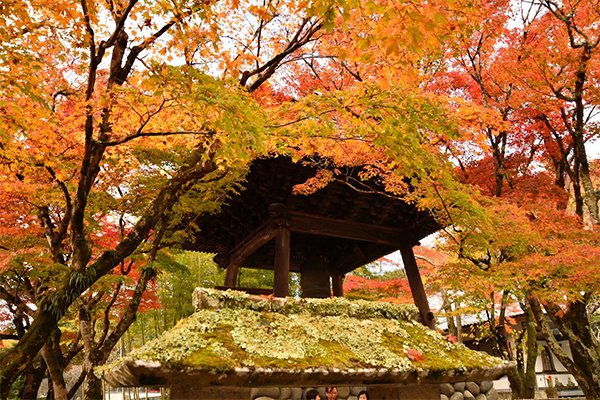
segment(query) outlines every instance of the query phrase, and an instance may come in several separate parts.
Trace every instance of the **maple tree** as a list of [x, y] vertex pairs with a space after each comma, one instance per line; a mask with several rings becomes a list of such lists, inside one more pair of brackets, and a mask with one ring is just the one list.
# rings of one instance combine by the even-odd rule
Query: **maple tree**
[[[281, 68], [293, 70], [292, 62], [329, 57], [330, 45], [320, 52], [302, 50], [326, 39], [323, 32], [350, 15], [333, 1], [275, 3], [178, 1], [171, 3], [139, 2], [87, 2], [15, 2], [0, 12], [1, 57], [4, 61], [1, 110], [2, 220], [0, 269], [5, 278], [0, 293], [18, 317], [18, 345], [4, 351], [0, 385], [3, 398], [18, 375], [35, 365], [29, 376], [36, 380], [40, 371], [49, 370], [56, 398], [70, 397], [60, 374], [78, 348], [85, 353], [85, 398], [98, 397], [100, 385], [92, 369], [106, 360], [110, 350], [135, 318], [144, 290], [158, 269], [163, 246], [180, 242], [194, 226], [188, 215], [215, 211], [242, 178], [251, 160], [267, 153], [272, 143], [286, 145], [289, 152], [299, 150], [293, 144], [315, 134], [343, 140], [358, 136], [357, 141], [390, 147], [393, 151], [354, 150], [363, 156], [341, 164], [357, 165], [369, 158], [373, 167], [364, 171], [400, 184], [396, 171], [406, 177], [420, 170], [429, 175], [438, 168], [426, 166], [444, 163], [420, 144], [431, 142], [430, 131], [440, 134], [449, 126], [445, 109], [436, 97], [367, 83], [350, 87], [348, 91], [295, 97], [266, 83]], [[134, 293], [123, 306], [124, 314], [111, 332], [106, 316], [119, 297], [119, 281], [111, 276], [126, 275], [132, 262], [140, 268]], [[58, 335], [57, 323], [70, 314], [77, 305], [79, 332], [68, 348]], [[376, 158], [377, 153], [393, 158], [410, 153], [415, 165], [389, 167]], [[346, 148], [325, 141], [306, 153], [342, 156]], [[274, 106], [293, 97], [296, 103], [279, 110]], [[415, 35], [433, 29], [417, 21]], [[405, 139], [413, 143], [409, 147], [396, 145]], [[267, 108], [277, 123], [267, 122]]]
[[[242, 176], [250, 159], [266, 152], [269, 135], [265, 115], [249, 94], [262, 86], [293, 53], [313, 40], [335, 13], [330, 2], [255, 5], [241, 2], [179, 1], [171, 3], [139, 2], [83, 2], [13, 2], [0, 8], [0, 56], [3, 61], [1, 114], [2, 219], [0, 268], [3, 276], [1, 295], [20, 319], [17, 345], [2, 352], [1, 396], [5, 399], [14, 379], [37, 361], [38, 350], [53, 380], [55, 398], [69, 398], [59, 373], [70, 356], [57, 361], [51, 349], [61, 343], [50, 335], [75, 302], [78, 306], [80, 332], [86, 357], [86, 399], [99, 397], [99, 381], [91, 370], [105, 359], [118, 338], [134, 319], [146, 285], [156, 272], [161, 246], [176, 239], [183, 216], [215, 210]], [[142, 264], [134, 296], [127, 296], [126, 315], [108, 335], [108, 320], [97, 337], [92, 315], [105, 298], [104, 316], [119, 298], [117, 287], [108, 288], [111, 273], [124, 275], [135, 260]], [[108, 245], [102, 239], [113, 226], [118, 226], [119, 238]], [[243, 18], [253, 22], [232, 30]], [[218, 70], [223, 79], [213, 78]], [[79, 349], [77, 338], [71, 345]]]
[[[438, 213], [443, 224], [457, 228], [451, 235], [461, 259], [455, 268], [477, 267], [492, 279], [487, 291], [518, 293], [543, 324], [542, 307], [571, 321], [585, 320], [585, 306], [594, 293], [595, 233], [582, 231], [580, 223], [566, 212], [567, 175], [572, 186], [577, 215], [583, 216], [584, 199], [592, 219], [597, 222], [590, 171], [584, 145], [596, 132], [587, 112], [596, 105], [596, 46], [593, 29], [594, 7], [584, 0], [561, 8], [547, 0], [540, 3], [547, 11], [523, 19], [521, 29], [506, 29], [510, 2], [340, 2], [333, 1], [263, 2], [177, 0], [172, 2], [82, 2], [12, 2], [10, 8], [0, 5], [0, 93], [0, 195], [3, 206], [0, 210], [0, 295], [12, 311], [18, 345], [2, 352], [1, 395], [4, 399], [13, 381], [23, 372], [34, 381], [46, 370], [52, 371], [56, 398], [69, 397], [59, 375], [72, 353], [65, 347], [82, 348], [86, 359], [87, 397], [98, 397], [99, 382], [92, 372], [134, 320], [145, 289], [162, 265], [174, 266], [162, 248], [180, 243], [195, 226], [188, 216], [216, 211], [231, 191], [237, 190], [250, 161], [273, 150], [316, 165], [320, 172], [296, 190], [308, 194], [335, 180], [361, 190], [377, 190], [366, 183], [371, 179], [386, 188], [384, 192]], [[83, 345], [64, 331], [62, 343], [56, 328], [61, 318], [71, 318], [76, 308]], [[577, 358], [587, 359], [594, 344], [583, 325], [572, 337]], [[486, 190], [501, 201], [483, 197], [457, 181], [449, 158], [460, 164], [462, 181]], [[593, 399], [594, 373], [593, 366], [574, 375]], [[106, 316], [117, 303], [123, 316], [109, 334]], [[343, 169], [360, 169], [360, 180], [348, 181]], [[549, 166], [556, 179], [533, 172], [539, 166]], [[516, 264], [523, 275], [507, 277], [506, 270]], [[548, 285], [569, 301], [549, 297]], [[403, 287], [402, 280], [392, 285], [397, 294]]]
[[[584, 231], [582, 221], [572, 217], [568, 206], [570, 193], [576, 215], [597, 222], [596, 199], [584, 143], [598, 135], [594, 116], [596, 104], [596, 32], [590, 28], [597, 19], [597, 11], [592, 2], [555, 3], [542, 1], [515, 5], [504, 2], [487, 2], [474, 19], [472, 33], [448, 45], [448, 69], [440, 72], [430, 84], [430, 89], [456, 95], [457, 110], [462, 113], [459, 126], [463, 133], [460, 140], [448, 141], [448, 150], [455, 158], [462, 181], [473, 185], [483, 193], [504, 199], [499, 203], [488, 200], [476, 200], [483, 208], [507, 219], [502, 221], [471, 209], [468, 221], [453, 215], [448, 219], [457, 232], [449, 231], [450, 245], [465, 269], [460, 272], [479, 277], [470, 288], [472, 297], [487, 300], [492, 334], [498, 353], [520, 362], [516, 372], [509, 376], [514, 396], [532, 397], [535, 389], [534, 361], [537, 355], [533, 319], [542, 327], [548, 314], [551, 318], [558, 312], [563, 317], [572, 309], [567, 322], [559, 317], [557, 327], [570, 341], [574, 351], [575, 364], [595, 365], [597, 344], [590, 336], [589, 310], [598, 289], [584, 279], [578, 280], [575, 276], [598, 279], [588, 274], [598, 264], [592, 238]], [[505, 338], [505, 307], [511, 297], [520, 302], [525, 314], [527, 364], [519, 353], [514, 355]], [[572, 366], [573, 362], [562, 352], [561, 358], [588, 398], [598, 397], [595, 366], [583, 371]], [[561, 287], [562, 299], [548, 299], [542, 285], [533, 284], [538, 279], [573, 284], [571, 288]], [[503, 270], [517, 264], [523, 280], [503, 274]], [[549, 347], [559, 351], [553, 336], [546, 328], [545, 335]], [[500, 313], [495, 319], [493, 310], [500, 299]], [[546, 261], [533, 268], [529, 262], [534, 259]], [[564, 276], [554, 272], [556, 264], [562, 265]], [[578, 254], [581, 250], [589, 256], [583, 263]], [[486, 220], [496, 226], [485, 233]], [[564, 241], [559, 245], [558, 232], [564, 234]], [[593, 247], [588, 250], [580, 246], [584, 243]], [[576, 320], [583, 324], [572, 328]]]
[[536, 104], [534, 117], [541, 123], [544, 140], [548, 143], [548, 155], [552, 160], [559, 184], [566, 186], [565, 179], [559, 175], [566, 175], [571, 185], [578, 215], [584, 217], [584, 209], [594, 225], [599, 223], [597, 194], [593, 184], [585, 143], [598, 136], [598, 128], [596, 107], [598, 95], [598, 72], [600, 36], [595, 26], [598, 19], [597, 3], [590, 1], [557, 3], [553, 1], [543, 1], [524, 7], [529, 15], [524, 21], [528, 37], [521, 47], [523, 69], [520, 73], [521, 85], [528, 90], [528, 101]]

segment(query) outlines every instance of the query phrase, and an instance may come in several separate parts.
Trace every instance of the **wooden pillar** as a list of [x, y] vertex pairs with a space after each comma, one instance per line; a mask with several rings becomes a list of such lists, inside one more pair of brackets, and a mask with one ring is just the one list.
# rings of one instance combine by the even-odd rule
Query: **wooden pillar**
[[411, 290], [415, 305], [416, 305], [419, 311], [421, 322], [424, 325], [432, 329], [435, 329], [435, 324], [432, 312], [430, 310], [428, 302], [423, 285], [412, 247], [413, 246], [404, 246], [400, 248], [405, 269]]
[[270, 204], [269, 211], [273, 223], [277, 225], [277, 231], [275, 239], [274, 281], [273, 293], [275, 297], [285, 297], [289, 295], [290, 254], [291, 256], [290, 245], [291, 232], [290, 229], [290, 217], [284, 204]]
[[334, 297], [343, 297], [344, 293], [343, 292], [343, 283], [344, 275], [340, 275], [336, 274], [337, 275], [332, 275], [333, 293]]
[[226, 272], [225, 283], [226, 288], [227, 287], [235, 287], [236, 285], [237, 278], [239, 269], [238, 265], [232, 263], [227, 266]]
[[275, 297], [285, 297], [289, 295], [289, 281], [290, 259], [290, 241], [291, 233], [289, 228], [281, 226], [278, 230], [276, 238], [274, 273], [274, 291], [273, 293]]

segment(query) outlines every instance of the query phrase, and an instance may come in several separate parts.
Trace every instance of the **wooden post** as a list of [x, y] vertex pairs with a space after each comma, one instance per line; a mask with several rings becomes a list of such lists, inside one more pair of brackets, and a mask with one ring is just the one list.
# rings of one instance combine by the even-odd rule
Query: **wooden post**
[[276, 240], [275, 256], [274, 271], [274, 291], [273, 293], [275, 297], [285, 297], [289, 295], [289, 281], [290, 259], [290, 242], [291, 232], [289, 228], [282, 226], [278, 229]]
[[234, 264], [235, 263], [230, 263], [227, 267], [225, 280], [225, 284], [224, 286], [228, 287], [232, 287], [232, 288], [236, 286], [237, 277], [239, 269], [238, 265]]
[[269, 207], [270, 218], [277, 227], [277, 233], [275, 239], [274, 281], [273, 293], [275, 297], [285, 297], [289, 295], [289, 281], [291, 246], [290, 242], [291, 236], [289, 215], [286, 207], [282, 204], [271, 204]]
[[405, 269], [415, 304], [418, 308], [422, 324], [432, 329], [435, 329], [435, 324], [432, 312], [430, 310], [428, 302], [423, 285], [412, 247], [413, 246], [404, 246], [400, 248]]
[[343, 283], [344, 275], [334, 274], [336, 275], [332, 275], [333, 293], [335, 297], [343, 297], [344, 293], [343, 292]]

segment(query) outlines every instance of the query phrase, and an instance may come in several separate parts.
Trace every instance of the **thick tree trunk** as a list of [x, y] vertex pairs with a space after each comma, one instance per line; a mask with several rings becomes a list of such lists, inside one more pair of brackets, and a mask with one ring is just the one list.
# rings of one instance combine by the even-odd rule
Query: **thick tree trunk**
[[46, 341], [50, 333], [56, 325], [58, 318], [54, 314], [47, 310], [40, 309], [36, 315], [34, 321], [25, 335], [12, 350], [6, 351], [3, 355], [0, 371], [0, 398], [4, 399], [8, 398], [10, 388], [15, 379], [31, 364]]
[[21, 397], [23, 399], [38, 399], [38, 394], [39, 388], [44, 377], [46, 370], [46, 366], [42, 358], [40, 358], [27, 368], [24, 373], [25, 379], [25, 385]]

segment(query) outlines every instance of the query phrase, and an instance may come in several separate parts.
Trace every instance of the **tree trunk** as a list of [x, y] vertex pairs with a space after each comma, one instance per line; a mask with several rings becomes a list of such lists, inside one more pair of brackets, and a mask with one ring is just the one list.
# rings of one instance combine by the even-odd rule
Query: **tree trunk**
[[87, 372], [85, 382], [83, 394], [83, 400], [95, 400], [102, 399], [102, 386], [101, 379], [96, 376], [93, 371], [94, 366], [91, 366], [89, 371]]
[[536, 324], [533, 314], [527, 305], [521, 304], [525, 314], [525, 319], [523, 327], [524, 331], [518, 346], [517, 367], [508, 374], [513, 399], [531, 399], [535, 397], [535, 391], [537, 386], [535, 368], [538, 353]]
[[526, 340], [525, 344], [526, 348], [526, 365], [523, 377], [523, 390], [522, 394], [524, 398], [534, 398], [537, 385], [535, 366], [538, 354], [537, 333], [535, 319], [530, 307], [526, 306], [524, 309], [525, 313], [525, 324], [524, 328], [526, 331]]
[[68, 391], [67, 391], [63, 375], [63, 371], [57, 358], [53, 351], [49, 341], [47, 344], [43, 346], [41, 352], [45, 362], [46, 363], [49, 376], [51, 376], [52, 380], [54, 394], [55, 400], [68, 400]]
[[0, 368], [0, 399], [7, 399], [12, 384], [19, 375], [31, 364], [46, 341], [50, 333], [56, 325], [58, 318], [51, 311], [40, 309], [36, 315], [34, 321], [25, 335], [20, 339], [18, 345], [7, 351], [2, 356], [2, 362]]
[[552, 352], [575, 379], [587, 400], [600, 400], [600, 345], [592, 333], [591, 335], [590, 321], [585, 302], [571, 303], [562, 317], [558, 317], [556, 313], [560, 308], [556, 306], [548, 305], [544, 306], [548, 312], [547, 316], [553, 321], [561, 333], [567, 337], [573, 355], [572, 359], [564, 352], [552, 332], [541, 304], [538, 299], [531, 297], [528, 301], [549, 347]]
[[38, 395], [39, 388], [44, 377], [46, 370], [46, 365], [41, 357], [27, 368], [24, 373], [25, 379], [25, 383], [23, 391], [21, 394], [21, 399], [37, 399]]

